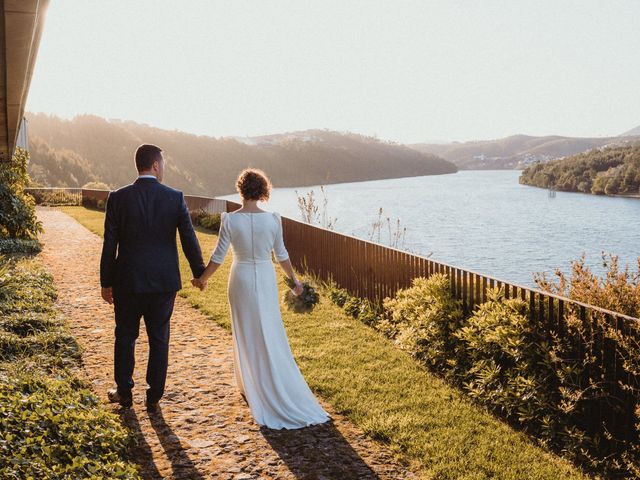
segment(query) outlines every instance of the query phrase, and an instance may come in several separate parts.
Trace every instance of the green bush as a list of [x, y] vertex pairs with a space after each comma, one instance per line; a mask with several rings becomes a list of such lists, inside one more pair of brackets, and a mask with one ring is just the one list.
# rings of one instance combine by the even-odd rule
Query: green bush
[[[528, 304], [519, 299], [507, 299], [501, 289], [488, 290], [488, 300], [477, 307], [470, 317], [464, 318], [458, 301], [452, 298], [448, 276], [437, 274], [428, 279], [416, 278], [410, 288], [398, 291], [394, 299], [384, 299], [384, 313], [366, 317], [372, 309], [362, 307], [368, 302], [351, 296], [334, 284], [328, 284], [330, 298], [347, 312], [381, 331], [425, 365], [465, 391], [469, 396], [563, 455], [595, 472], [601, 472], [616, 478], [637, 478], [640, 470], [640, 405], [638, 401], [640, 370], [640, 325], [628, 325], [623, 334], [598, 314], [585, 322], [580, 319], [579, 310], [565, 303], [565, 321], [561, 327], [529, 318]], [[600, 281], [585, 267], [583, 260], [574, 263], [572, 278], [561, 275], [558, 284], [554, 284], [541, 275], [536, 280], [543, 289], [634, 316], [640, 312], [640, 262], [638, 272], [618, 269], [616, 257], [607, 257], [604, 262], [609, 271], [605, 279]]]
[[17, 334], [5, 331], [0, 331], [0, 360], [5, 361], [15, 360], [16, 358], [31, 357], [36, 355], [43, 354], [54, 357], [63, 357], [67, 359], [80, 360], [80, 352], [78, 344], [73, 336], [60, 330], [54, 330], [36, 333], [31, 335], [21, 336]]
[[329, 293], [329, 297], [335, 304], [344, 309], [345, 313], [353, 317], [358, 319], [367, 325], [378, 328], [377, 327], [382, 317], [382, 310], [379, 305], [368, 300], [352, 296], [344, 289], [337, 286], [333, 281], [325, 285]]
[[14, 378], [0, 377], [0, 478], [32, 478], [37, 479], [86, 478], [134, 479], [139, 477], [135, 467], [123, 460], [129, 441], [128, 434], [116, 416], [101, 409], [96, 399], [82, 383], [75, 379], [56, 380], [17, 373]]
[[217, 213], [211, 214], [201, 211], [195, 216], [195, 223], [200, 226], [215, 233], [219, 233], [221, 218], [221, 214]]
[[8, 239], [0, 239], [0, 255], [17, 254], [36, 254], [40, 252], [43, 247], [37, 239], [16, 239], [10, 238]]
[[329, 296], [333, 303], [334, 303], [340, 307], [344, 307], [345, 304], [350, 297], [346, 289], [339, 288], [336, 286], [331, 286], [329, 292]]
[[10, 161], [0, 163], [0, 238], [35, 238], [42, 230], [42, 225], [37, 219], [35, 211], [35, 204], [33, 198], [24, 191], [29, 183], [29, 178], [27, 172], [28, 154], [25, 150], [18, 148]]
[[378, 327], [401, 348], [407, 351], [431, 368], [448, 376], [452, 370], [458, 370], [461, 366], [458, 361], [463, 357], [460, 342], [454, 334], [463, 324], [463, 316], [461, 302], [453, 298], [449, 278], [443, 274], [435, 274], [428, 278], [414, 278], [410, 288], [398, 291], [395, 298], [384, 300], [385, 318]]
[[104, 211], [106, 207], [106, 202], [105, 200], [86, 197], [83, 194], [82, 205], [86, 208], [93, 209], [95, 210]]
[[45, 272], [39, 267], [30, 263], [22, 263], [3, 275], [4, 281], [10, 283], [4, 288], [0, 288], [0, 314], [7, 315], [12, 313], [35, 312], [47, 312], [51, 311], [53, 303], [56, 299], [57, 295], [51, 275]]
[[62, 189], [58, 190], [59, 189], [33, 189], [28, 192], [34, 199], [37, 205], [50, 206], [76, 206], [80, 204], [81, 195], [71, 193]]
[[463, 374], [465, 391], [474, 399], [486, 405], [506, 418], [525, 426], [530, 432], [543, 437], [550, 437], [558, 430], [557, 413], [558, 396], [556, 391], [555, 364], [551, 351], [549, 340], [540, 334], [540, 330], [533, 328], [528, 317], [528, 305], [520, 299], [505, 299], [503, 290], [493, 289], [488, 291], [488, 300], [479, 306], [463, 327], [454, 333], [464, 346], [466, 357], [469, 363], [468, 368]]
[[16, 313], [0, 318], [0, 330], [12, 333], [22, 337], [50, 330], [60, 326], [60, 322], [54, 319], [52, 315], [48, 313], [36, 312], [22, 312], [18, 314]]
[[0, 478], [65, 479], [87, 478], [132, 479], [139, 478], [136, 468], [126, 460], [125, 454], [129, 441], [129, 436], [117, 416], [100, 408], [96, 399], [74, 373], [80, 364], [80, 350], [75, 338], [67, 332], [63, 324], [57, 317], [53, 305], [56, 295], [52, 277], [45, 272], [33, 261], [9, 262], [0, 258]]

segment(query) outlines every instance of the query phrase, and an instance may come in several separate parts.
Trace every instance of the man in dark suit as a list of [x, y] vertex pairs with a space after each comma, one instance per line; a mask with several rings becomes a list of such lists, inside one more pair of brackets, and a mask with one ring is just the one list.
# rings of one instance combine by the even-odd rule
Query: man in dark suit
[[135, 154], [135, 162], [139, 177], [134, 183], [111, 193], [107, 199], [103, 246], [100, 268], [100, 277], [103, 299], [114, 306], [116, 328], [115, 335], [114, 370], [117, 388], [108, 392], [110, 401], [126, 407], [132, 406], [132, 397], [135, 344], [139, 334], [140, 319], [144, 318], [149, 344], [149, 355], [146, 379], [148, 386], [146, 401], [147, 409], [152, 412], [158, 410], [158, 403], [164, 392], [167, 372], [170, 329], [170, 321], [177, 292], [182, 286], [179, 269], [176, 236], [178, 231], [183, 251], [189, 262], [194, 278], [198, 278], [204, 270], [202, 255], [191, 221], [183, 193], [161, 184], [165, 162], [160, 148], [154, 145], [140, 145]]

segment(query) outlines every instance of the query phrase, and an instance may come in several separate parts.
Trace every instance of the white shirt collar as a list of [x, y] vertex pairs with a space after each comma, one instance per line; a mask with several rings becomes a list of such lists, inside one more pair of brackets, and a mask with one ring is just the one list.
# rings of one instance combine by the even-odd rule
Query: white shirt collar
[[139, 175], [138, 178], [150, 178], [157, 179], [154, 175]]

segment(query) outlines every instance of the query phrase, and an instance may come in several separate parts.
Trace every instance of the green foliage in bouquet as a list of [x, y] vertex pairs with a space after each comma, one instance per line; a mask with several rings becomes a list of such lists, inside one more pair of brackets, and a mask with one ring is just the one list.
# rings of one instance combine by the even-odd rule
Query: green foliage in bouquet
[[303, 282], [303, 292], [299, 295], [295, 295], [292, 290], [296, 286], [290, 279], [286, 279], [286, 283], [289, 288], [284, 295], [284, 301], [289, 309], [297, 313], [307, 313], [311, 311], [319, 301], [320, 297], [319, 294], [314, 287], [307, 282]]

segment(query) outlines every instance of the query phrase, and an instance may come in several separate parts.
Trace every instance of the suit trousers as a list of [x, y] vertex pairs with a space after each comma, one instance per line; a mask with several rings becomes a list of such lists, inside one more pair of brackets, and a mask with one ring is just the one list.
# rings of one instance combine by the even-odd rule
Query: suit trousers
[[149, 342], [149, 352], [146, 379], [148, 385], [147, 396], [147, 402], [158, 402], [165, 391], [168, 362], [170, 331], [170, 320], [173, 310], [176, 296], [176, 292], [151, 293], [137, 293], [121, 291], [116, 286], [114, 290], [115, 332], [114, 369], [118, 392], [128, 396], [134, 386], [133, 375], [135, 364], [135, 344], [139, 335], [140, 319], [143, 317]]

